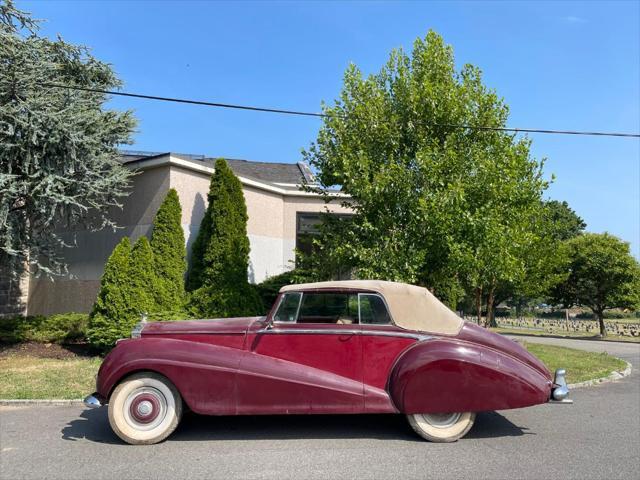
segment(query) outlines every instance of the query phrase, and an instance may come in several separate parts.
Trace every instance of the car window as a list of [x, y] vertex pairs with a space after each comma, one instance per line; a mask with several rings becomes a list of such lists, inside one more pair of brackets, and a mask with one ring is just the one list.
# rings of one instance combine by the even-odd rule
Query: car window
[[360, 309], [359, 311], [360, 323], [365, 324], [391, 324], [391, 319], [386, 306], [382, 298], [376, 294], [359, 294], [359, 303]]
[[356, 294], [344, 293], [321, 292], [317, 293], [307, 293], [305, 292], [302, 297], [302, 301], [300, 307], [297, 322], [302, 323], [346, 324], [358, 324], [358, 303]]
[[276, 312], [273, 317], [274, 321], [283, 322], [295, 322], [297, 316], [302, 294], [298, 292], [293, 292], [284, 294]]

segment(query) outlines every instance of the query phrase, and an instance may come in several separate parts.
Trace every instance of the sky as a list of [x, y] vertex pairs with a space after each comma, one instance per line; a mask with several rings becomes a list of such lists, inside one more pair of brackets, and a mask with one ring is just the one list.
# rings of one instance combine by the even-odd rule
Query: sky
[[[128, 92], [318, 112], [322, 101], [329, 103], [339, 95], [343, 74], [349, 63], [355, 63], [365, 74], [378, 72], [393, 47], [410, 50], [413, 40], [433, 28], [454, 48], [458, 68], [468, 62], [481, 68], [485, 84], [496, 91], [510, 107], [509, 127], [601, 131], [640, 132], [640, 1], [544, 2], [509, 1], [487, 2], [310, 2], [36, 1], [16, 0], [17, 6], [46, 21], [41, 32], [49, 37], [59, 34], [67, 41], [90, 46], [95, 57], [112, 64]], [[236, 111], [115, 97], [109, 104], [114, 109], [132, 109], [140, 122], [131, 149], [161, 152], [167, 151], [273, 162], [295, 162], [301, 160], [301, 150], [313, 143], [321, 123], [318, 119]], [[547, 135], [531, 135], [533, 156], [545, 161], [545, 175], [556, 177], [545, 197], [566, 201], [587, 222], [587, 231], [612, 233], [631, 243], [633, 254], [640, 259], [640, 139]]]

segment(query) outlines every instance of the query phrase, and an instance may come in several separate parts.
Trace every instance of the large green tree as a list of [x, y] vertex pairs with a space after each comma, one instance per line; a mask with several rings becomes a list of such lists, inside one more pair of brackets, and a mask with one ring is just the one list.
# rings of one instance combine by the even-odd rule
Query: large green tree
[[606, 336], [606, 331], [603, 314], [606, 309], [623, 308], [635, 309], [640, 308], [640, 265], [630, 252], [629, 244], [610, 234], [585, 233], [564, 242], [567, 252], [567, 264], [561, 269], [570, 272], [566, 280], [557, 285], [552, 294], [552, 300], [568, 308], [577, 305], [590, 308], [598, 321], [601, 336]]
[[352, 197], [355, 216], [348, 222], [327, 222], [318, 241], [321, 260], [318, 264], [341, 269], [352, 268], [355, 276], [406, 281], [426, 285], [453, 307], [464, 287], [481, 298], [485, 294], [493, 295], [500, 282], [516, 282], [526, 274], [525, 258], [527, 250], [545, 239], [537, 229], [542, 217], [542, 194], [548, 184], [542, 177], [542, 165], [530, 156], [530, 142], [491, 128], [505, 126], [509, 110], [496, 93], [483, 85], [480, 70], [468, 64], [456, 71], [452, 49], [432, 30], [424, 39], [416, 39], [411, 55], [396, 49], [378, 73], [364, 77], [358, 68], [352, 65], [346, 70], [342, 92], [333, 105], [324, 107], [325, 117], [316, 141], [305, 153], [305, 158], [317, 169], [318, 189], [331, 199], [328, 188], [337, 186]]
[[34, 273], [61, 274], [66, 270], [62, 250], [73, 245], [73, 239], [57, 235], [57, 231], [81, 224], [90, 230], [113, 226], [108, 207], [119, 205], [119, 199], [126, 195], [130, 174], [118, 161], [118, 145], [129, 142], [135, 125], [131, 112], [117, 112], [103, 107], [108, 98], [105, 94], [51, 87], [55, 84], [110, 90], [121, 86], [110, 65], [94, 58], [86, 47], [70, 44], [59, 38], [52, 40], [38, 35], [38, 23], [27, 14], [16, 9], [11, 0], [0, 1], [0, 263], [15, 273], [29, 263]]
[[218, 159], [215, 164], [215, 171], [212, 176], [208, 196], [208, 205], [192, 250], [192, 263], [187, 286], [192, 292], [190, 301], [192, 313], [203, 316], [233, 316], [262, 313], [261, 303], [256, 291], [248, 282], [248, 270], [250, 246], [246, 226], [248, 218], [246, 206], [241, 184], [223, 159]]
[[153, 225], [151, 244], [153, 252], [155, 272], [157, 277], [156, 305], [159, 312], [176, 313], [182, 311], [185, 305], [185, 292], [186, 252], [183, 230], [181, 224], [182, 211], [178, 195], [175, 189], [170, 189], [156, 214]]

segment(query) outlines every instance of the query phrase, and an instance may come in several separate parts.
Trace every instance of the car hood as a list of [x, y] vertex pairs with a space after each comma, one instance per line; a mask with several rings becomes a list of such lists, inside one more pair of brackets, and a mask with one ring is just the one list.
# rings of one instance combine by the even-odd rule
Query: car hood
[[155, 335], [194, 334], [240, 334], [245, 333], [250, 325], [255, 322], [264, 320], [265, 317], [240, 317], [238, 318], [212, 319], [179, 321], [153, 322], [145, 324], [141, 333], [143, 337]]
[[474, 343], [480, 344], [493, 349], [500, 351], [517, 359], [533, 368], [543, 374], [546, 378], [551, 379], [551, 374], [544, 364], [536, 357], [530, 353], [520, 344], [504, 336], [490, 331], [473, 323], [465, 322], [463, 327], [458, 336], [460, 339]]

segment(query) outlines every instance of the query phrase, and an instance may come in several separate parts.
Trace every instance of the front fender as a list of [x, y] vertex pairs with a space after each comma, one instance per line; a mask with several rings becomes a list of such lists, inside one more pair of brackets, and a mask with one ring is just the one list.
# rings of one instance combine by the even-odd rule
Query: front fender
[[404, 413], [431, 413], [472, 412], [518, 408], [548, 402], [552, 382], [540, 372], [510, 355], [487, 347], [455, 339], [440, 339], [419, 342], [400, 357], [391, 373], [389, 381], [389, 391], [396, 408]]
[[108, 399], [116, 385], [126, 376], [139, 371], [154, 371], [167, 377], [176, 387], [189, 408], [197, 413], [235, 414], [235, 376], [243, 352], [238, 349], [198, 342], [168, 338], [142, 338], [121, 341], [105, 358], [98, 373], [97, 382], [97, 393]]

